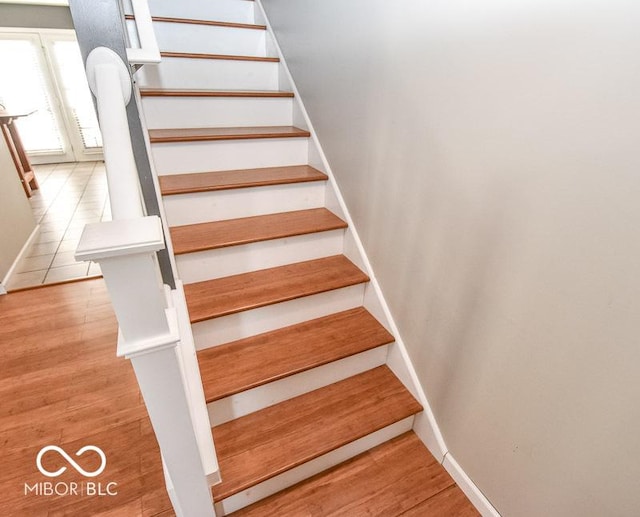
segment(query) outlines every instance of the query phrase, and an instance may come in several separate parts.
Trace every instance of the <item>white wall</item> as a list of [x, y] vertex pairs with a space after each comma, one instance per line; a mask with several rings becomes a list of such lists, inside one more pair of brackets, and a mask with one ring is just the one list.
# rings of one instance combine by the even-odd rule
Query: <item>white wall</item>
[[640, 3], [635, 0], [394, 0], [263, 0], [287, 59], [433, 408], [451, 453], [504, 516], [640, 516], [640, 159]]
[[0, 27], [7, 27], [48, 28], [55, 29], [74, 29], [73, 23], [68, 6], [53, 6], [0, 3]]
[[3, 280], [35, 227], [35, 221], [32, 211], [21, 184], [4, 138], [0, 134], [0, 283]]

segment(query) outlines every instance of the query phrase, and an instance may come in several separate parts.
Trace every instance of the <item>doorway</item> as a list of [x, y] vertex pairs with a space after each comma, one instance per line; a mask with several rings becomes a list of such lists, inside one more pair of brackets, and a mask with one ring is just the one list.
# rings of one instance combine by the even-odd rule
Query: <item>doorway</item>
[[101, 273], [97, 264], [77, 263], [73, 255], [84, 225], [110, 219], [106, 181], [102, 150], [102, 139], [74, 30], [17, 28], [0, 28], [0, 103], [10, 113], [30, 113], [14, 121], [24, 148], [31, 162], [40, 187], [32, 192], [29, 202], [37, 226], [36, 230], [15, 261], [6, 287], [9, 291], [97, 275]]
[[0, 29], [0, 68], [6, 72], [0, 75], [0, 103], [11, 111], [34, 112], [16, 122], [30, 161], [35, 164], [95, 161], [102, 159], [102, 141], [75, 34], [73, 30], [20, 29]]

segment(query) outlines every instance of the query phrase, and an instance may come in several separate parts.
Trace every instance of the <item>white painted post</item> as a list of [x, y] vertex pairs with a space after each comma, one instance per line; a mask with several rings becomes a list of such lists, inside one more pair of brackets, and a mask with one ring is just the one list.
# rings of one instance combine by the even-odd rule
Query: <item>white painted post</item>
[[174, 308], [165, 308], [163, 291], [160, 286], [153, 254], [164, 246], [161, 222], [157, 216], [98, 223], [86, 225], [75, 255], [77, 260], [93, 260], [100, 264], [120, 327], [117, 355], [131, 360], [173, 489], [172, 498], [177, 515], [211, 517], [215, 515], [209, 486], [203, 465], [177, 349], [180, 340], [177, 316]]
[[196, 439], [180, 370], [175, 346], [127, 356], [131, 361], [143, 395], [162, 454], [164, 465], [173, 486], [171, 497], [176, 513], [185, 517], [196, 516], [208, 517], [215, 515], [210, 489], [205, 476]]

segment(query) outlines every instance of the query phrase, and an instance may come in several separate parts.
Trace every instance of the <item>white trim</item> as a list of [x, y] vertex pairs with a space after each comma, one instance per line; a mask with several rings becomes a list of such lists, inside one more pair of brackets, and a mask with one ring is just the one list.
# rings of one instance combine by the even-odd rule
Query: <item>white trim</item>
[[[38, 234], [40, 229], [40, 225], [36, 224], [30, 235], [22, 247], [5, 276], [0, 283], [1, 286], [7, 286], [13, 274], [14, 274], [18, 264], [24, 257], [30, 248], [35, 238]], [[0, 293], [1, 295], [6, 293]]]
[[152, 154], [149, 134], [143, 106], [138, 84], [134, 79], [132, 86], [134, 99], [138, 109], [147, 156], [157, 201], [159, 209], [159, 215], [163, 229], [163, 233], [173, 274], [176, 281], [179, 277], [170, 234], [170, 227], [164, 205], [161, 192], [158, 173], [155, 167], [155, 161]]
[[[41, 33], [52, 34], [56, 34], [71, 35], [75, 37], [75, 30], [71, 29], [37, 28], [39, 27], [8, 27], [0, 26], [0, 32], [13, 33], [22, 33], [37, 34]], [[0, 1], [0, 3], [6, 3], [4, 2]], [[7, 2], [10, 3], [15, 3], [13, 2]]]
[[164, 243], [161, 222], [159, 216], [147, 216], [135, 219], [123, 219], [86, 224], [81, 235], [80, 241], [74, 255], [78, 261], [97, 261], [110, 258], [142, 253], [150, 253], [164, 249]]
[[500, 517], [499, 513], [477, 486], [465, 472], [453, 457], [451, 453], [447, 453], [442, 464], [443, 466], [452, 477], [463, 492], [483, 517]]
[[0, 3], [5, 4], [13, 4], [30, 5], [53, 6], [68, 6], [69, 4], [68, 0], [0, 0]]
[[428, 425], [417, 433], [425, 445], [438, 460], [442, 461], [447, 452], [447, 448], [424, 391], [421, 385], [399, 332], [373, 271], [365, 251], [338, 185], [301, 98], [269, 20], [260, 0], [254, 0], [259, 8], [264, 21], [272, 38], [272, 44], [280, 59], [280, 63], [293, 91], [302, 116], [311, 134], [311, 138], [314, 143], [320, 159], [324, 167], [340, 207], [352, 233], [354, 242], [367, 273], [370, 277], [370, 283], [381, 306], [382, 310], [388, 321], [390, 329], [396, 340], [396, 345], [410, 378], [414, 385], [412, 391], [417, 397], [424, 409]]
[[161, 62], [161, 57], [152, 22], [153, 24], [147, 0], [131, 0], [132, 7], [135, 18], [134, 22], [137, 32], [140, 48], [127, 48], [126, 51], [129, 63], [133, 65], [138, 64], [157, 64]]
[[165, 290], [169, 291], [168, 295], [170, 304], [176, 311], [180, 342], [177, 349], [183, 368], [183, 376], [187, 390], [196, 438], [198, 445], [205, 475], [210, 486], [221, 482], [221, 476], [211, 432], [212, 425], [209, 419], [203, 385], [198, 364], [184, 290], [183, 283], [176, 278], [176, 289], [170, 290], [165, 284]]
[[173, 348], [177, 347], [180, 341], [180, 332], [177, 313], [175, 308], [169, 308], [165, 310], [169, 332], [143, 340], [131, 341], [126, 341], [122, 334], [122, 329], [119, 329], [117, 343], [116, 356], [131, 359], [140, 357], [160, 351], [169, 348]]

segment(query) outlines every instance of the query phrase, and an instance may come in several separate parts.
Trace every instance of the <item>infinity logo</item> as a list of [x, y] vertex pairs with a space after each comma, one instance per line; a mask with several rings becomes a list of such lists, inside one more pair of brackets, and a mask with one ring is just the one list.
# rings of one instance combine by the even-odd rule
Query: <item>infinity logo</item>
[[36, 464], [39, 471], [44, 475], [48, 477], [58, 477], [68, 468], [63, 466], [58, 470], [54, 472], [47, 471], [42, 465], [42, 459], [45, 454], [50, 451], [54, 451], [61, 455], [67, 462], [81, 474], [86, 477], [95, 477], [102, 473], [106, 467], [106, 456], [100, 448], [92, 445], [88, 445], [78, 450], [75, 454], [78, 457], [88, 451], [94, 451], [101, 457], [101, 465], [95, 472], [88, 472], [78, 465], [74, 459], [67, 454], [64, 450], [57, 446], [49, 445], [41, 449], [38, 454], [36, 460]]

